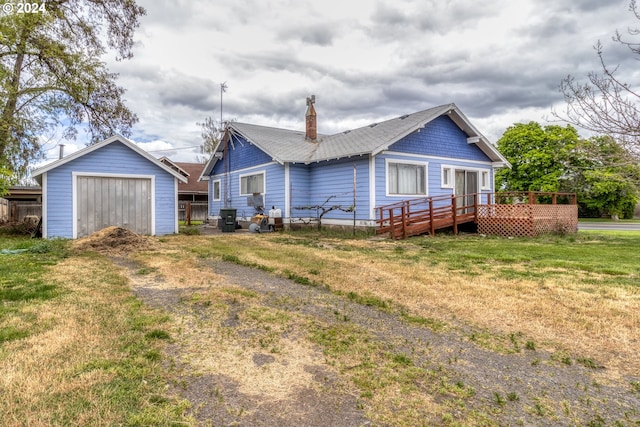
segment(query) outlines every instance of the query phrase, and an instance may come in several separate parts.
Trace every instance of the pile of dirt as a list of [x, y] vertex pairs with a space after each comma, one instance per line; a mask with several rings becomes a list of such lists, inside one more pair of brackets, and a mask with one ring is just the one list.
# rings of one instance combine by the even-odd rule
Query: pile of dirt
[[73, 247], [77, 250], [89, 250], [107, 254], [121, 254], [136, 251], [153, 249], [154, 243], [148, 236], [144, 236], [122, 227], [113, 226], [98, 231], [84, 238], [79, 239], [73, 243]]

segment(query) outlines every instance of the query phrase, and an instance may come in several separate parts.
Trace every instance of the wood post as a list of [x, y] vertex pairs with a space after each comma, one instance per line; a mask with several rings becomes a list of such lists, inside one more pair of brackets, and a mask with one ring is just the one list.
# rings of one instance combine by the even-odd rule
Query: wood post
[[451, 205], [452, 207], [453, 227], [454, 234], [458, 235], [457, 218], [457, 201], [455, 195], [452, 195], [452, 201]]
[[433, 215], [433, 200], [431, 197], [429, 200], [430, 221], [430, 235], [433, 237], [435, 234], [435, 227]]
[[406, 204], [403, 204], [401, 208], [402, 229], [402, 238], [405, 239], [407, 238], [406, 227]]
[[478, 205], [479, 207], [478, 198], [478, 193], [475, 193], [473, 197], [474, 197], [474, 221], [477, 225], [478, 219]]
[[388, 209], [389, 213], [389, 223], [390, 231], [392, 239], [395, 239], [395, 235], [394, 216], [394, 208], [390, 208]]

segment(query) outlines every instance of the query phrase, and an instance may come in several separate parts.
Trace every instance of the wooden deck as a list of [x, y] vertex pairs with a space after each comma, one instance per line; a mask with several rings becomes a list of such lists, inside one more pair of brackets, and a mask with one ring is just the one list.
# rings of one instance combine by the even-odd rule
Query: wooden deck
[[[451, 195], [412, 199], [376, 208], [378, 212], [378, 225], [377, 234], [389, 233], [391, 239], [405, 239], [412, 236], [427, 234], [434, 235], [435, 231], [446, 228], [452, 228], [454, 233], [458, 234], [458, 226], [467, 223], [476, 223], [488, 230], [485, 234], [494, 234], [518, 236], [532, 236], [542, 232], [569, 231], [577, 227], [577, 208], [575, 195], [566, 193], [552, 193], [530, 192], [511, 193], [501, 192], [455, 196]], [[533, 205], [546, 205], [546, 209], [533, 208]]]

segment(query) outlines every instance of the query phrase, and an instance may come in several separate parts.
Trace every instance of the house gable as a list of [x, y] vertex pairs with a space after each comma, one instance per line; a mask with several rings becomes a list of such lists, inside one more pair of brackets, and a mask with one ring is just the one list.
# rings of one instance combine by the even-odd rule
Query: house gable
[[491, 159], [475, 144], [471, 144], [467, 142], [468, 135], [464, 132], [447, 116], [441, 116], [426, 124], [419, 132], [413, 132], [390, 146], [388, 151], [457, 159], [477, 161], [491, 162]]
[[[221, 160], [217, 161], [213, 168], [212, 175], [217, 175], [253, 167], [259, 165], [269, 163], [273, 161], [272, 157], [250, 142], [241, 137], [234, 137], [228, 144]], [[228, 155], [228, 159], [223, 158], [226, 153]]]

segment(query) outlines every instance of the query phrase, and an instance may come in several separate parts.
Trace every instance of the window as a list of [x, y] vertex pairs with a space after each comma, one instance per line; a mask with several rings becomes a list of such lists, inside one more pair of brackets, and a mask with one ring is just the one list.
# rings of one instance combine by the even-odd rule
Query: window
[[264, 185], [264, 173], [258, 173], [260, 174], [246, 175], [240, 177], [240, 195], [251, 195], [255, 193], [263, 194], [265, 192]]
[[452, 177], [452, 173], [453, 169], [451, 167], [447, 166], [442, 166], [441, 171], [442, 171], [441, 182], [441, 187], [444, 188], [452, 188], [454, 187], [454, 183]]
[[490, 183], [490, 179], [489, 172], [487, 171], [482, 171], [481, 174], [481, 189], [484, 190], [491, 190]]
[[388, 194], [395, 195], [426, 195], [426, 164], [413, 164], [388, 162], [387, 166]]
[[221, 182], [220, 180], [216, 180], [212, 182], [213, 189], [212, 187], [212, 196], [213, 200], [217, 200], [216, 201], [221, 199]]

